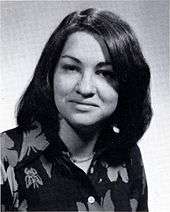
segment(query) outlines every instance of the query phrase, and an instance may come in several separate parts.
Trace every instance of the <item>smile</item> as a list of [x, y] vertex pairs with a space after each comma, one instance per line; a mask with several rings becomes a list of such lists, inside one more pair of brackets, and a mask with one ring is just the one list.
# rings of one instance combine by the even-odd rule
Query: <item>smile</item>
[[91, 102], [80, 101], [76, 101], [72, 100], [74, 101], [69, 101], [78, 105], [87, 106], [96, 107], [100, 107], [96, 104]]
[[75, 109], [82, 111], [88, 111], [95, 108], [99, 107], [97, 104], [89, 102], [84, 102], [80, 101], [82, 102], [76, 101], [71, 101], [74, 105]]

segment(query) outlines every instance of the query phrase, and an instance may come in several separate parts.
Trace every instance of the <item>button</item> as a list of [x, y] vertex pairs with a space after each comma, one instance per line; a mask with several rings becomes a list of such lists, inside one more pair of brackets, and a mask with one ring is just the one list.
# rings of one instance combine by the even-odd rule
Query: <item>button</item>
[[95, 202], [95, 198], [93, 196], [89, 196], [88, 198], [88, 202], [92, 204]]
[[102, 178], [100, 178], [99, 183], [103, 182], [102, 181]]
[[113, 131], [118, 134], [120, 131], [120, 129], [114, 126], [113, 127]]

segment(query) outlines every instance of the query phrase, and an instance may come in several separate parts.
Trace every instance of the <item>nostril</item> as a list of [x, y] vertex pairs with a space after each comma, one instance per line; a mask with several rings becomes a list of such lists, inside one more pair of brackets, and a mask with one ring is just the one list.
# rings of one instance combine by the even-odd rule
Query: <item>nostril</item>
[[94, 96], [94, 93], [92, 92], [82, 92], [82, 91], [78, 89], [79, 90], [76, 90], [77, 93], [84, 97], [89, 98]]
[[94, 94], [93, 93], [89, 93], [87, 94], [80, 94], [84, 97], [89, 98], [93, 97]]

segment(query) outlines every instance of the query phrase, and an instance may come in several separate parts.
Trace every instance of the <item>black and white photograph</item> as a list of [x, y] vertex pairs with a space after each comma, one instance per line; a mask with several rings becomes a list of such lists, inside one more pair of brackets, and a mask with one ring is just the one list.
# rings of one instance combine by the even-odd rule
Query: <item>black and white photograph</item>
[[0, 135], [1, 153], [0, 174], [1, 190], [1, 211], [69, 211], [78, 212], [82, 211], [143, 212], [170, 212], [169, 200], [170, 186], [169, 170], [170, 158], [170, 110], [169, 37], [170, 29], [168, 0], [148, 0], [86, 1], [82, 0], [22, 1], [17, 1], [0, 1], [1, 24], [0, 55], [1, 60], [0, 77]]

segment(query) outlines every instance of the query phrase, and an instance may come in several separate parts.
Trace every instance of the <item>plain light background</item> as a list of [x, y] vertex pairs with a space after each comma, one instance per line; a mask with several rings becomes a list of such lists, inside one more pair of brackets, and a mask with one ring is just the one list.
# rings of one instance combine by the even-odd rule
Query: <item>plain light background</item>
[[118, 14], [132, 26], [139, 40], [145, 57], [151, 68], [152, 82], [151, 81], [152, 102], [154, 114], [150, 127], [142, 139], [139, 143], [142, 152], [147, 178], [149, 190], [149, 204], [150, 212], [166, 212], [170, 211], [170, 155], [170, 94], [169, 69], [169, 1], [131, 1], [101, 1], [14, 1], [1, 1], [1, 71], [0, 78], [1, 82], [0, 125], [0, 132], [16, 126], [14, 111], [18, 100], [31, 79], [33, 72], [45, 43], [54, 29], [67, 14], [73, 11], [90, 7], [96, 7], [100, 9], [105, 9], [110, 10]]

